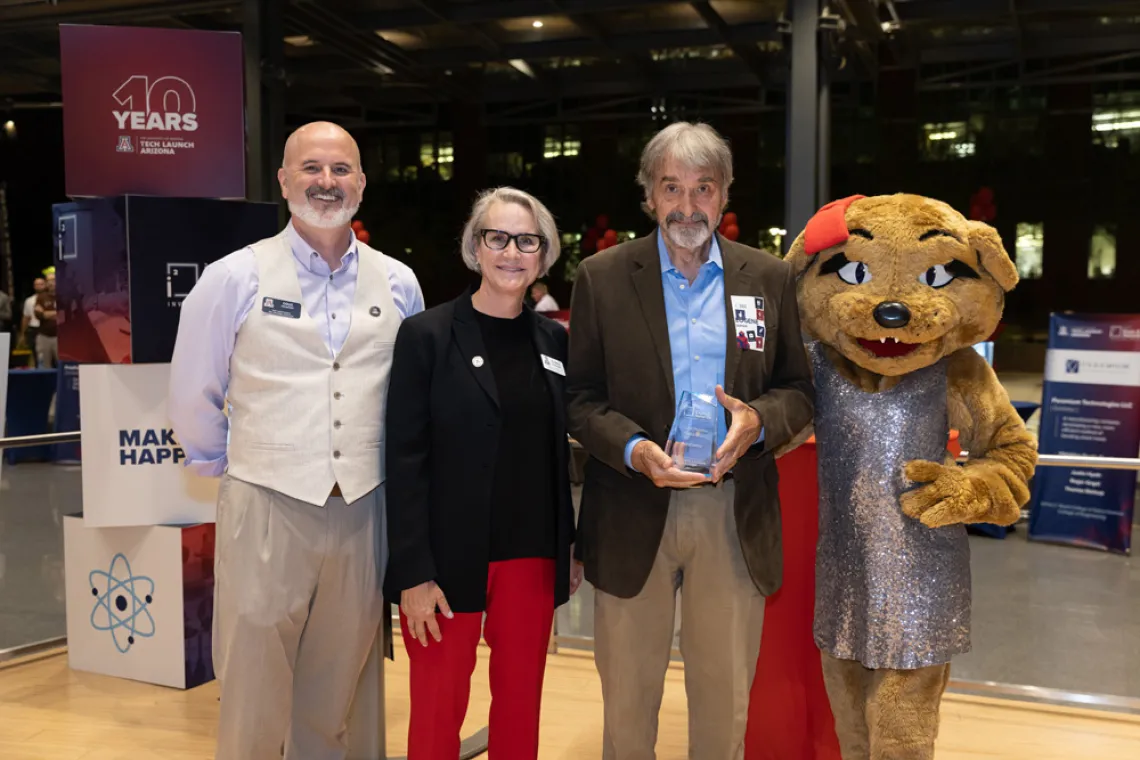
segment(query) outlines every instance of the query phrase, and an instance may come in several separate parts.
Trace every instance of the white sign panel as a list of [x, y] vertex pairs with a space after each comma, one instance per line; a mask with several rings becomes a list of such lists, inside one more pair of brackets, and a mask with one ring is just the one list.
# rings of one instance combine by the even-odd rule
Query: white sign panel
[[83, 509], [86, 526], [97, 527], [190, 524], [214, 521], [218, 479], [198, 477], [184, 468], [185, 454], [176, 439], [167, 415], [167, 394], [170, 364], [141, 364], [137, 365], [80, 365], [80, 414], [81, 424]]
[[69, 664], [74, 669], [184, 689], [186, 679], [182, 568], [182, 530], [177, 527], [155, 527], [88, 529], [78, 515], [64, 517], [66, 611]]

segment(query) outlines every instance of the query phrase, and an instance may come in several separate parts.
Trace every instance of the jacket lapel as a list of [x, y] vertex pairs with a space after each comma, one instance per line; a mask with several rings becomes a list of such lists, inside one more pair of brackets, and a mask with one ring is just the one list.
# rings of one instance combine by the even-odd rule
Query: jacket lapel
[[724, 389], [726, 394], [732, 396], [734, 391], [734, 383], [743, 350], [738, 346], [734, 327], [735, 321], [732, 305], [732, 295], [758, 295], [754, 289], [754, 279], [748, 267], [746, 258], [738, 253], [734, 244], [716, 233], [722, 256], [724, 267], [724, 289], [726, 316], [726, 333], [727, 343], [725, 357]]
[[659, 255], [657, 249], [657, 230], [631, 244], [639, 247], [633, 252], [631, 276], [636, 294], [652, 340], [662, 372], [666, 380], [670, 399], [675, 396], [674, 380], [666, 311], [665, 308]]
[[468, 368], [473, 374], [498, 410], [499, 400], [491, 366], [487, 358], [481, 333], [471, 301], [472, 292], [470, 289], [456, 301], [453, 325], [453, 331], [456, 342]]

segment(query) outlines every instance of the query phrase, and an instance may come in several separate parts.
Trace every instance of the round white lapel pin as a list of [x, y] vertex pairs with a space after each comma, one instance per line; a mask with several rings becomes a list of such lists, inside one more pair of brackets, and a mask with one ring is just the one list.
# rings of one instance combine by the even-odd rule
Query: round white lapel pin
[[483, 366], [484, 362], [483, 358], [480, 356], [476, 356], [472, 358], [472, 363], [474, 367], [478, 368]]

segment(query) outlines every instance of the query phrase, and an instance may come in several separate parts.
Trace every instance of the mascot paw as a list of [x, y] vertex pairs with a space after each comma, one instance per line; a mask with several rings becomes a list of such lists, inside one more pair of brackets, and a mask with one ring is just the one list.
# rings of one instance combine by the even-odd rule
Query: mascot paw
[[905, 475], [912, 482], [925, 484], [903, 494], [901, 498], [902, 511], [908, 516], [919, 520], [930, 529], [976, 521], [976, 516], [986, 511], [986, 505], [972, 479], [961, 467], [919, 460], [908, 463], [905, 467]]

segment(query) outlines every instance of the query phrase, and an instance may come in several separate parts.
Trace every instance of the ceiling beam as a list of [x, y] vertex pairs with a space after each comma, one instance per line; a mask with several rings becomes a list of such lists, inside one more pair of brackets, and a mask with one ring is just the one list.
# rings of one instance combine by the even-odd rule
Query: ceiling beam
[[156, 21], [189, 14], [228, 12], [234, 11], [240, 6], [240, 0], [169, 0], [165, 2], [120, 2], [101, 2], [69, 3], [61, 6], [44, 3], [38, 5], [5, 8], [0, 5], [0, 34], [6, 36], [30, 31], [54, 29], [60, 24], [109, 24], [114, 22], [139, 23]]
[[[692, 29], [640, 33], [624, 35], [610, 35], [604, 45], [592, 38], [563, 39], [521, 43], [507, 43], [502, 46], [502, 60], [517, 58], [536, 59], [555, 57], [607, 57], [664, 48], [705, 47], [721, 44], [719, 35], [711, 29]], [[457, 47], [422, 50], [412, 54], [420, 64], [429, 67], [447, 68], [488, 61], [487, 52], [475, 47]], [[778, 24], [771, 22], [744, 24], [733, 28], [733, 41], [743, 44], [781, 39]]]
[[695, 0], [689, 4], [698, 13], [709, 28], [715, 32], [721, 42], [729, 47], [736, 57], [740, 59], [755, 77], [758, 84], [764, 83], [765, 77], [765, 66], [754, 43], [741, 43], [734, 40], [733, 31], [716, 10], [705, 0]]
[[[547, 16], [552, 12], [550, 0], [499, 0], [495, 2], [481, 1], [441, 6], [447, 21], [462, 24], [473, 24], [508, 19]], [[363, 11], [352, 14], [352, 19], [373, 29], [396, 29], [430, 25], [441, 21], [434, 13], [421, 7], [407, 7], [388, 10]], [[559, 5], [563, 14], [575, 15], [636, 9], [668, 4], [668, 0], [560, 0]]]

